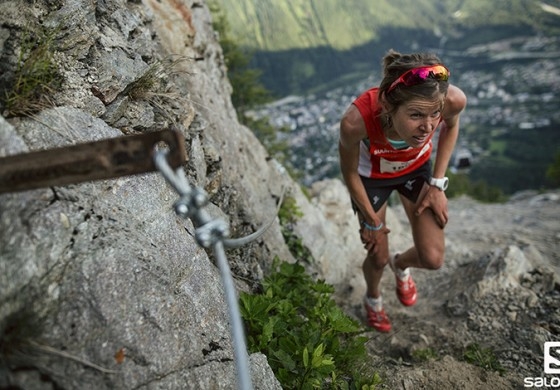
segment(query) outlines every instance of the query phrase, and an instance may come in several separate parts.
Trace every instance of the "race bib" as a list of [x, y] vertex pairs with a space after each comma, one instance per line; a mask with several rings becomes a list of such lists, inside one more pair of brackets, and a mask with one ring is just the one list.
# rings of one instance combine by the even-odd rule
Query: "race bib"
[[391, 173], [398, 172], [406, 168], [411, 165], [414, 160], [412, 161], [391, 161], [387, 160], [384, 158], [380, 158], [380, 172], [383, 173]]
[[415, 156], [410, 156], [413, 158], [407, 161], [391, 161], [384, 158], [380, 156], [380, 173], [393, 173], [401, 171], [405, 169], [419, 159], [423, 155], [427, 152], [431, 150], [431, 140], [423, 146], [419, 153]]

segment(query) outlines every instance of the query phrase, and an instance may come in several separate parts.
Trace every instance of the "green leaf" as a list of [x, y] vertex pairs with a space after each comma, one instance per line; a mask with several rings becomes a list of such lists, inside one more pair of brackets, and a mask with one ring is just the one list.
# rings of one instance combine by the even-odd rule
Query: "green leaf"
[[278, 364], [280, 366], [291, 372], [295, 370], [297, 365], [291, 355], [282, 350], [279, 350], [274, 352], [271, 354], [275, 357]]
[[309, 352], [306, 346], [303, 351], [303, 363], [305, 368], [307, 368], [309, 364]]
[[324, 345], [325, 344], [321, 343], [314, 349], [312, 359], [312, 367], [315, 368], [321, 367], [323, 364], [323, 359]]
[[262, 333], [262, 339], [261, 337], [262, 342], [268, 343], [272, 338], [274, 330], [275, 324], [277, 323], [278, 319], [279, 318], [273, 317], [269, 317], [267, 322], [263, 328]]

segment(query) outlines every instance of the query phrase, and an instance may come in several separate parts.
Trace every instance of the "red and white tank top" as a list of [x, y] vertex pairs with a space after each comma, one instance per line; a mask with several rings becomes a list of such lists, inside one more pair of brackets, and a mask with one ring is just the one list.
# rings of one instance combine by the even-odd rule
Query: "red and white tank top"
[[383, 131], [380, 116], [381, 108], [378, 102], [378, 88], [371, 88], [358, 97], [353, 103], [358, 109], [365, 123], [368, 137], [360, 143], [360, 151], [358, 172], [361, 176], [382, 179], [395, 178], [412, 172], [420, 167], [427, 162], [430, 158], [433, 146], [432, 142], [432, 138], [436, 131], [432, 132], [428, 139], [422, 147], [418, 148], [395, 149], [389, 142]]

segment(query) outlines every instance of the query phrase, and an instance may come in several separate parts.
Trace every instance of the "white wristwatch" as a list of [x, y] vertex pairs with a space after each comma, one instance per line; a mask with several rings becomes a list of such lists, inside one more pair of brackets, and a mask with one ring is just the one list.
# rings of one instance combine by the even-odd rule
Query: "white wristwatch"
[[444, 191], [447, 189], [449, 181], [448, 177], [438, 178], [431, 177], [430, 180], [429, 184], [436, 187], [442, 191]]

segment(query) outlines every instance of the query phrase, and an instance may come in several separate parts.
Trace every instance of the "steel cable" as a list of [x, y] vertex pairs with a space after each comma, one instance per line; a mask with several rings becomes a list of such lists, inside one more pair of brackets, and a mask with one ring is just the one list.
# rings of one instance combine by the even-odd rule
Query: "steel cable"
[[216, 256], [218, 267], [220, 271], [231, 322], [231, 331], [233, 340], [238, 382], [238, 388], [242, 390], [251, 390], [252, 386], [248, 362], [248, 356], [244, 331], [239, 309], [236, 292], [230, 268], [226, 256], [224, 246], [224, 240], [229, 233], [227, 224], [223, 221], [218, 219], [212, 220], [208, 213], [204, 211], [203, 207], [207, 202], [207, 195], [202, 189], [191, 187], [181, 167], [174, 172], [167, 161], [165, 151], [156, 151], [154, 158], [155, 165], [169, 184], [173, 187], [180, 197], [174, 206], [177, 215], [192, 220], [196, 230], [195, 237], [199, 245], [208, 248], [212, 248]]

